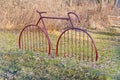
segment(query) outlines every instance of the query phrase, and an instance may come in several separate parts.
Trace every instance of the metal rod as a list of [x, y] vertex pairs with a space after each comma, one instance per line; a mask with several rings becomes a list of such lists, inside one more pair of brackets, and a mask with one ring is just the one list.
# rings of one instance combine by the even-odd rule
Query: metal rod
[[39, 52], [39, 33], [40, 33], [38, 28], [37, 33], [37, 48], [38, 50], [37, 51]]
[[72, 29], [71, 31], [71, 46], [72, 50], [71, 48], [72, 52], [71, 50], [71, 56], [73, 56], [73, 40]]
[[45, 39], [44, 41], [45, 37], [44, 34], [42, 34], [43, 38], [42, 36], [43, 40], [42, 38], [43, 42], [42, 45], [44, 46], [43, 49], [44, 53], [45, 51], [45, 45], [46, 47], [45, 43]]
[[31, 28], [31, 36], [30, 34], [31, 40], [31, 44], [30, 42], [31, 46], [31, 51], [33, 51], [33, 30], [31, 26], [30, 30]]
[[41, 48], [44, 53], [44, 37], [42, 32], [41, 39], [42, 39], [41, 42]]
[[75, 33], [75, 40], [74, 38], [75, 45], [74, 43], [75, 49], [75, 56], [77, 56], [77, 48], [76, 50], [77, 46], [76, 48], [77, 44], [77, 40], [76, 35], [77, 37], [76, 31], [74, 31]]
[[60, 46], [61, 44], [61, 52], [60, 56], [64, 55], [63, 54], [63, 39], [60, 39], [61, 43]]
[[67, 53], [66, 50], [67, 49], [66, 46], [67, 48], [66, 43], [66, 33], [65, 31], [64, 38], [64, 50], [65, 58], [67, 54], [65, 53]]
[[81, 41], [80, 36], [81, 38], [81, 32], [79, 32], [79, 44], [80, 50], [79, 54], [80, 52], [79, 58], [80, 56], [80, 61], [81, 59], [81, 52], [82, 54], [81, 45]]
[[29, 52], [29, 38], [28, 40], [29, 36], [28, 37], [29, 26], [27, 29], [27, 38], [26, 36], [27, 40], [27, 49]]
[[65, 49], [65, 34], [63, 34], [63, 56], [62, 54], [63, 58], [65, 53], [64, 47]]
[[46, 42], [45, 44], [46, 40], [45, 42], [45, 36], [46, 35], [42, 34], [43, 38], [43, 42], [42, 45], [44, 46], [43, 51], [45, 52], [46, 51], [45, 46], [46, 48]]
[[44, 34], [45, 46], [45, 50], [47, 53], [47, 44], [46, 35]]
[[70, 50], [70, 40], [69, 33], [69, 29], [68, 31], [68, 38], [67, 43], [68, 41], [68, 47], [67, 45], [68, 49], [68, 54], [67, 52], [69, 58]]
[[60, 50], [60, 54], [61, 56], [63, 49], [62, 51], [62, 47], [63, 43], [62, 45], [62, 39], [60, 39], [60, 48], [59, 52]]
[[26, 51], [26, 29], [24, 32], [24, 39], [25, 49]]
[[91, 61], [93, 61], [93, 45], [91, 44], [92, 49], [91, 56]]
[[42, 51], [42, 32], [40, 32], [40, 51]]
[[73, 29], [74, 26], [72, 20], [69, 14], [68, 15], [69, 19]]
[[41, 45], [41, 37], [40, 39], [41, 33], [41, 29], [38, 33], [39, 38], [38, 36], [39, 39], [39, 53], [41, 49], [40, 43]]
[[45, 49], [47, 53], [47, 44], [48, 46], [46, 36], [44, 33], [45, 37], [45, 45], [46, 43]]
[[29, 42], [29, 52], [31, 50], [30, 41], [31, 41], [30, 36], [30, 26], [29, 29], [28, 33], [29, 35], [28, 34]]
[[33, 28], [33, 52], [34, 50], [34, 26]]
[[87, 35], [87, 61], [89, 61], [89, 39]]
[[38, 39], [37, 30], [38, 30], [36, 26], [35, 29], [36, 27], [35, 32], [35, 51], [38, 52]]
[[39, 18], [36, 24], [36, 27], [38, 25], [41, 19], [42, 18]]
[[85, 54], [84, 49], [84, 44], [85, 46], [84, 39], [84, 31], [83, 33], [83, 61], [85, 56], [84, 55]]
[[30, 40], [29, 47], [30, 45], [30, 50], [32, 50], [32, 46], [31, 43], [32, 43], [31, 39], [32, 41], [31, 36], [31, 27], [29, 27], [30, 31]]
[[36, 52], [38, 52], [38, 48], [37, 41], [38, 43], [38, 38], [37, 33], [38, 29], [37, 26], [35, 32], [36, 30]]
[[[23, 44], [24, 39], [23, 38], [24, 36], [21, 36], [21, 41], [20, 39], [21, 43], [18, 43], [21, 45], [19, 46], [23, 51], [23, 46], [24, 42]], [[23, 33], [21, 34], [23, 35]]]
[[69, 18], [57, 17], [41, 17], [42, 20], [43, 18], [46, 19], [58, 19], [65, 20], [69, 20]]

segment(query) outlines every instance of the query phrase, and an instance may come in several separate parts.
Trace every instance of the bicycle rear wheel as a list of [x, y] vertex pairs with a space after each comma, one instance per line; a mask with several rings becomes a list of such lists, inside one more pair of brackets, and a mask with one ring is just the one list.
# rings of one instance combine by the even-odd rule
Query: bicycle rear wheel
[[50, 42], [48, 37], [44, 30], [43, 30], [38, 26], [34, 25], [30, 24], [32, 25], [25, 26], [22, 30], [19, 36], [19, 48], [25, 51], [38, 52], [46, 53], [50, 54]]

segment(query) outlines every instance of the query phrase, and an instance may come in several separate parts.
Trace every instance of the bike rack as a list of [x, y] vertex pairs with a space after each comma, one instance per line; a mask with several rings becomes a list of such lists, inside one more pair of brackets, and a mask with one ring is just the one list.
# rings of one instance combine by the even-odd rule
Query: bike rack
[[47, 36], [43, 30], [38, 26], [31, 24], [32, 25], [28, 25], [24, 27], [20, 34], [19, 39], [19, 48], [26, 51], [30, 51], [43, 52], [43, 53], [48, 52], [46, 53], [50, 54], [50, 43], [48, 38], [47, 37]]
[[[33, 24], [25, 26], [20, 33], [19, 38], [19, 43], [18, 41], [19, 48], [25, 51], [29, 51], [43, 53], [48, 53], [48, 55], [51, 55], [51, 51], [54, 50], [57, 57], [59, 56], [62, 57], [74, 57], [80, 59], [78, 60], [91, 61], [97, 61], [98, 59], [98, 52], [97, 48], [93, 39], [87, 31], [83, 29], [74, 27], [74, 25], [71, 16], [72, 15], [76, 16], [76, 17], [79, 23], [80, 21], [80, 20], [78, 16], [73, 12], [69, 12], [67, 15], [69, 16], [67, 18], [61, 17], [47, 17], [42, 15], [43, 13], [47, 13], [45, 12], [41, 12], [37, 11], [38, 14], [39, 12], [40, 17], [36, 24]], [[53, 48], [52, 41], [49, 33], [45, 25], [44, 20], [45, 19], [58, 19], [65, 20], [69, 21], [72, 27], [68, 27], [67, 29], [63, 29], [63, 32], [59, 32], [59, 35], [57, 36], [55, 48]], [[41, 21], [43, 25], [43, 27], [39, 26], [39, 22]]]
[[71, 28], [64, 30], [59, 37], [57, 41], [56, 48], [56, 56], [71, 57], [79, 58], [80, 60], [89, 61], [97, 61], [98, 59], [98, 52], [95, 44], [92, 38], [88, 32], [86, 30], [78, 28]]

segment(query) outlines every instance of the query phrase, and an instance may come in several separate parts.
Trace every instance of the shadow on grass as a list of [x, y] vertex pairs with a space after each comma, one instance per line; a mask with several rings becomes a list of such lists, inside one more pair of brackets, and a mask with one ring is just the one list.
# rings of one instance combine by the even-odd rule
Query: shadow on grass
[[109, 32], [111, 31], [96, 31], [90, 30], [89, 32], [97, 34], [100, 34], [110, 36], [120, 36], [120, 33], [116, 32], [111, 32], [113, 31]]
[[120, 45], [115, 47], [117, 59], [120, 61]]
[[96, 40], [97, 39], [102, 40], [112, 41], [116, 42], [120, 42], [120, 33], [119, 32], [115, 32], [103, 31], [96, 31], [90, 30], [92, 31], [88, 31], [94, 34], [103, 35], [105, 37], [97, 36]]

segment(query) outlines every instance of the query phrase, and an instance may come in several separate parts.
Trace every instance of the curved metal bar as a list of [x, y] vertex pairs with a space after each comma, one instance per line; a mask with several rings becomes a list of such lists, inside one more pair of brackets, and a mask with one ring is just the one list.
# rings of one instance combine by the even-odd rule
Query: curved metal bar
[[66, 30], [62, 32], [57, 41], [56, 48], [56, 56], [58, 56], [58, 47], [60, 40], [62, 36], [66, 31], [73, 30], [78, 30], [82, 31], [87, 34], [88, 37], [89, 35], [89, 39], [90, 38], [93, 45], [95, 49], [96, 55], [96, 59], [95, 59], [97, 62], [98, 58], [98, 51], [94, 41], [90, 34], [85, 30], [84, 29], [76, 28], [68, 28], [70, 29], [66, 29]]
[[49, 44], [48, 48], [49, 46], [48, 50], [49, 48], [48, 53], [48, 55], [50, 55], [51, 49], [51, 43], [49, 37], [50, 36], [47, 36], [46, 32], [39, 26], [33, 25], [35, 24], [32, 24], [25, 26], [21, 31], [19, 36], [18, 45], [21, 50], [21, 39], [23, 31], [27, 28], [31, 26], [39, 27], [37, 28], [39, 29], [45, 34], [47, 41], [48, 39], [48, 46]]
[[77, 14], [73, 12], [68, 12], [68, 16], [70, 16], [70, 14], [74, 14], [77, 18], [77, 19], [80, 24], [80, 20]]

